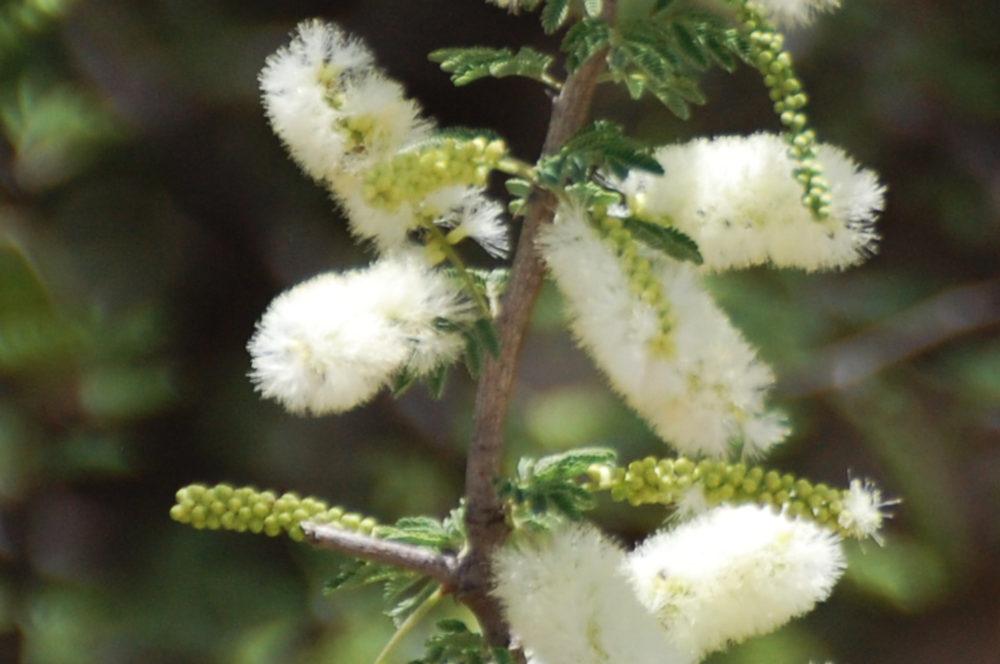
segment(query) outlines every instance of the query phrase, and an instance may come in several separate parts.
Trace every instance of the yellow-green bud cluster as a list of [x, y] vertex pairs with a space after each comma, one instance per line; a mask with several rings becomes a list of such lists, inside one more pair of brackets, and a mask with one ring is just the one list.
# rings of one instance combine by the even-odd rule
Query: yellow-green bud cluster
[[816, 219], [824, 219], [830, 214], [830, 183], [823, 177], [822, 168], [816, 159], [816, 133], [807, 127], [808, 119], [804, 109], [808, 99], [794, 73], [790, 54], [784, 47], [784, 37], [762, 15], [757, 7], [751, 2], [746, 2], [741, 10], [740, 19], [748, 34], [755, 63], [763, 78], [776, 112], [786, 129], [785, 138], [789, 145], [789, 153], [800, 166], [794, 170], [794, 176], [803, 188], [802, 202], [812, 213]]
[[372, 534], [377, 526], [376, 520], [354, 513], [346, 513], [341, 507], [331, 507], [320, 499], [309, 497], [303, 498], [291, 491], [281, 494], [271, 491], [260, 491], [251, 487], [236, 487], [226, 484], [211, 486], [193, 484], [176, 491], [176, 503], [170, 510], [170, 517], [179, 522], [189, 524], [198, 529], [229, 530], [274, 536], [285, 534], [297, 541], [305, 539], [300, 524], [305, 521], [330, 525], [365, 534]]
[[448, 138], [422, 148], [400, 152], [391, 159], [372, 167], [365, 175], [363, 193], [366, 203], [392, 211], [405, 201], [421, 201], [431, 192], [445, 186], [458, 184], [484, 186], [491, 171], [507, 153], [506, 144], [501, 140], [488, 141], [484, 138], [478, 137], [470, 140]]
[[367, 151], [367, 146], [372, 142], [373, 134], [379, 130], [379, 120], [371, 115], [358, 115], [344, 118], [338, 122], [347, 138], [346, 151], [358, 153], [357, 152]]
[[626, 501], [632, 505], [652, 504], [673, 505], [680, 504], [691, 490], [700, 490], [708, 505], [753, 503], [772, 506], [792, 516], [806, 517], [846, 537], [870, 536], [842, 526], [840, 518], [848, 490], [833, 488], [821, 483], [814, 484], [802, 478], [757, 466], [706, 459], [695, 461], [684, 457], [659, 459], [648, 457], [631, 463], [625, 468], [613, 465], [595, 464], [588, 471], [590, 481], [587, 487], [590, 491], [608, 490], [615, 501]]
[[603, 235], [612, 246], [620, 259], [627, 278], [631, 294], [641, 300], [655, 311], [659, 322], [659, 329], [649, 342], [650, 350], [660, 355], [671, 356], [675, 351], [672, 331], [674, 324], [674, 315], [661, 283], [654, 271], [652, 261], [647, 257], [641, 254], [639, 244], [620, 218], [610, 216], [598, 209], [593, 214]]

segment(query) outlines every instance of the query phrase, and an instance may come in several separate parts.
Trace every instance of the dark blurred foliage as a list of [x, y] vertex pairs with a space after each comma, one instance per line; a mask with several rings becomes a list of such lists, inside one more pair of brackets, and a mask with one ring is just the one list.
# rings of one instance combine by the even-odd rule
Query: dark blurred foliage
[[[227, 481], [311, 493], [388, 521], [409, 513], [445, 514], [461, 494], [464, 441], [470, 429], [472, 382], [457, 373], [440, 403], [417, 389], [396, 403], [384, 397], [346, 417], [296, 419], [252, 394], [243, 346], [270, 297], [315, 272], [365, 262], [326, 195], [298, 172], [267, 127], [257, 100], [256, 72], [299, 19], [315, 15], [339, 21], [368, 40], [382, 62], [441, 123], [495, 128], [526, 158], [535, 157], [547, 117], [547, 97], [534, 84], [508, 79], [455, 90], [423, 55], [442, 45], [522, 43], [550, 47], [531, 17], [512, 17], [473, 0], [260, 1], [202, 0], [1, 0], [0, 10], [0, 398], [0, 661], [52, 664], [147, 662], [317, 663], [370, 661], [391, 629], [370, 592], [324, 598], [321, 585], [338, 561], [289, 541], [188, 529], [167, 518], [175, 488], [193, 481]], [[890, 184], [881, 254], [859, 270], [823, 275], [755, 270], [716, 279], [719, 298], [781, 376], [779, 400], [793, 418], [796, 434], [769, 462], [836, 485], [864, 475], [902, 499], [883, 547], [851, 545], [851, 570], [831, 600], [807, 618], [711, 661], [803, 664], [828, 658], [844, 664], [1000, 661], [1000, 270], [1000, 45], [994, 1], [850, 0], [841, 12], [790, 38], [821, 138], [842, 145]], [[617, 445], [623, 459], [668, 452], [612, 395], [562, 331], [559, 304], [547, 290], [525, 356], [510, 428], [512, 456], [598, 443]], [[620, 120], [649, 141], [778, 127], [754, 72], [708, 77], [709, 105], [684, 124], [653, 105], [631, 106], [622, 92], [602, 88], [596, 113]], [[663, 512], [603, 505], [600, 520], [625, 539], [636, 539], [663, 519]]]

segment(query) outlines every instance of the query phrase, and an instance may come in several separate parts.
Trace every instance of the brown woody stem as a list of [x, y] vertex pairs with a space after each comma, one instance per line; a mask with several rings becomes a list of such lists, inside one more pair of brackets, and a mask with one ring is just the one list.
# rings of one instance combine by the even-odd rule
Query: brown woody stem
[[300, 524], [308, 542], [314, 546], [346, 554], [351, 556], [408, 570], [430, 577], [440, 582], [447, 588], [455, 585], [457, 564], [455, 557], [442, 554], [427, 548], [378, 538], [331, 526], [308, 522], [304, 522]]
[[[535, 241], [540, 229], [553, 220], [557, 200], [550, 192], [536, 191], [527, 208], [497, 326], [501, 342], [501, 356], [486, 361], [479, 383], [476, 401], [474, 435], [468, 451], [466, 475], [466, 524], [469, 546], [459, 565], [457, 595], [475, 614], [489, 642], [497, 646], [508, 646], [510, 635], [499, 602], [489, 593], [492, 586], [491, 560], [494, 550], [503, 543], [509, 532], [504, 507], [497, 492], [496, 480], [501, 474], [505, 422], [511, 398], [515, 371], [525, 332], [544, 277], [544, 266], [536, 251]], [[598, 76], [603, 69], [605, 52], [596, 54], [568, 79], [554, 103], [542, 155], [554, 154], [587, 120]], [[613, 11], [611, 2], [605, 2], [606, 11]]]

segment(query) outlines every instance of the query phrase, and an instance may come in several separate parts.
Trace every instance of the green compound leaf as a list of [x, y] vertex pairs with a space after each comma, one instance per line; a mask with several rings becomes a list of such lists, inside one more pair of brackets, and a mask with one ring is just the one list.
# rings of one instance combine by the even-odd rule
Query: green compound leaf
[[[440, 584], [416, 573], [381, 564], [349, 558], [341, 566], [337, 574], [325, 584], [326, 592], [345, 590], [373, 584], [381, 584], [386, 613], [398, 626], [414, 613], [420, 611], [438, 590]], [[404, 517], [391, 526], [381, 526], [378, 534], [381, 539], [391, 540], [428, 548], [440, 552], [454, 554], [465, 546], [464, 507], [458, 507], [442, 520], [424, 516]]]
[[561, 45], [561, 50], [567, 54], [566, 67], [569, 73], [573, 73], [594, 55], [611, 43], [611, 30], [606, 22], [598, 18], [589, 18], [581, 21], [573, 26], [566, 34]]
[[687, 59], [690, 64], [699, 69], [707, 69], [711, 64], [711, 58], [704, 48], [701, 41], [692, 29], [692, 27], [682, 22], [675, 22], [670, 27], [673, 34], [674, 40], [678, 47], [679, 52]]
[[465, 341], [464, 360], [467, 370], [471, 378], [478, 379], [482, 372], [483, 360], [483, 350], [479, 341], [476, 335], [470, 331], [464, 331], [463, 336]]
[[509, 48], [497, 49], [485, 47], [455, 47], [436, 50], [427, 55], [429, 59], [440, 64], [442, 70], [450, 74], [453, 85], [462, 86], [485, 77], [500, 78], [510, 76], [522, 76], [549, 84], [553, 82], [547, 71], [553, 61], [553, 57], [528, 47], [522, 47], [515, 53]]
[[540, 19], [543, 29], [547, 34], [551, 34], [560, 28], [566, 21], [569, 15], [570, 4], [570, 0], [547, 0], [546, 4], [541, 13]]
[[688, 236], [677, 229], [641, 219], [637, 217], [632, 216], [621, 219], [625, 229], [632, 233], [637, 240], [650, 247], [664, 253], [677, 260], [693, 262], [698, 265], [702, 264], [703, 260], [696, 243]]
[[686, 120], [690, 115], [690, 104], [704, 104], [706, 99], [698, 87], [698, 76], [715, 65], [732, 72], [740, 60], [752, 62], [751, 47], [748, 37], [732, 24], [732, 18], [704, 8], [680, 3], [659, 3], [650, 17], [622, 21], [611, 38], [613, 46], [608, 56], [608, 75], [612, 80], [625, 86], [632, 98], [637, 99], [647, 94], [656, 98], [678, 117]]
[[438, 588], [439, 584], [415, 573], [390, 566], [352, 558], [342, 563], [336, 575], [327, 581], [323, 590], [329, 594], [376, 584], [382, 584], [382, 594], [385, 605], [384, 614], [392, 618], [397, 626], [422, 605]]
[[544, 528], [551, 517], [550, 512], [561, 514], [571, 519], [579, 519], [585, 511], [592, 509], [595, 503], [592, 493], [581, 484], [580, 479], [593, 464], [613, 464], [616, 457], [615, 451], [607, 448], [582, 448], [538, 459], [524, 458], [519, 462], [516, 477], [502, 481], [498, 487], [501, 497], [514, 503], [513, 518], [522, 525]]
[[593, 464], [600, 464], [613, 463], [617, 455], [613, 449], [593, 447], [576, 449], [540, 458], [533, 465], [533, 476], [538, 481], [559, 481], [566, 478], [572, 478], [582, 474]]
[[[631, 96], [636, 99], [648, 92], [662, 102], [669, 110], [682, 119], [687, 119], [690, 115], [689, 103], [704, 103], [704, 98], [698, 90], [695, 76], [704, 66], [692, 63], [692, 56], [685, 57], [684, 49], [676, 43], [676, 35], [665, 25], [648, 21], [630, 21], [619, 27], [619, 42], [609, 55], [608, 62], [611, 77], [626, 86]], [[698, 62], [707, 62], [710, 57], [704, 56]]]
[[622, 202], [622, 195], [618, 192], [607, 189], [593, 182], [584, 182], [572, 185], [564, 189], [570, 198], [588, 210], [600, 208], [607, 209]]
[[382, 539], [397, 541], [431, 548], [441, 552], [455, 552], [461, 549], [465, 540], [465, 535], [463, 515], [463, 508], [459, 507], [451, 511], [449, 515], [442, 520], [424, 516], [402, 517], [394, 525], [381, 527], [379, 534]]
[[443, 365], [436, 368], [429, 373], [426, 378], [426, 383], [429, 391], [433, 399], [438, 400], [443, 396], [447, 384], [448, 372], [448, 366]]
[[393, 619], [394, 624], [399, 627], [408, 616], [418, 610], [439, 588], [441, 584], [422, 577], [416, 577], [409, 579], [402, 576], [398, 576], [386, 581], [383, 587], [383, 599], [386, 603], [387, 607], [384, 614]]
[[410, 663], [412, 664], [514, 664], [514, 659], [508, 650], [489, 646], [480, 634], [470, 631], [463, 621], [456, 619], [448, 619], [437, 622], [438, 633], [432, 635], [426, 642], [426, 653], [422, 659]]
[[394, 567], [372, 563], [359, 559], [351, 558], [342, 563], [337, 573], [324, 584], [324, 592], [330, 593], [353, 589], [377, 583], [383, 583], [395, 579], [401, 575], [411, 579], [417, 576], [413, 573], [400, 570]]
[[558, 188], [570, 182], [582, 182], [588, 180], [598, 170], [622, 179], [632, 170], [641, 170], [657, 174], [663, 174], [663, 169], [640, 142], [623, 135], [621, 126], [607, 121], [599, 121], [582, 129], [569, 139], [558, 153], [539, 162], [538, 169], [539, 181], [552, 188]]
[[476, 321], [474, 328], [475, 333], [482, 346], [486, 348], [494, 358], [499, 358], [501, 347], [501, 343], [499, 335], [492, 321], [486, 318], [481, 318]]

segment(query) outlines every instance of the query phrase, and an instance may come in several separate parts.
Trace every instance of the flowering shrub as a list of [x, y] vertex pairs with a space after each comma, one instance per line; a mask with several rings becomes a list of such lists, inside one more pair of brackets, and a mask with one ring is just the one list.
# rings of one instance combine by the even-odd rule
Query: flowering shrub
[[[567, 78], [554, 77], [555, 58], [532, 49], [446, 48], [430, 54], [459, 86], [484, 77], [525, 76], [551, 88], [556, 95], [546, 145], [534, 165], [511, 156], [505, 141], [489, 132], [438, 128], [377, 66], [366, 46], [334, 25], [309, 20], [299, 25], [290, 43], [268, 59], [260, 78], [266, 115], [293, 158], [345, 211], [353, 234], [378, 255], [366, 269], [317, 276], [276, 297], [249, 342], [252, 381], [262, 395], [300, 416], [339, 413], [363, 404], [385, 387], [399, 392], [418, 379], [440, 391], [446, 371], [461, 359], [480, 383], [464, 501], [443, 521], [414, 516], [391, 526], [309, 499], [224, 485], [181, 489], [171, 516], [200, 528], [285, 534], [356, 557], [333, 585], [385, 582], [404, 632], [447, 593], [474, 612], [481, 634], [448, 620], [430, 641], [422, 662], [689, 662], [779, 626], [825, 600], [845, 568], [841, 537], [878, 538], [888, 502], [871, 483], [854, 479], [846, 489], [833, 488], [758, 465], [791, 428], [768, 398], [775, 375], [716, 303], [702, 281], [705, 274], [763, 264], [809, 271], [847, 268], [873, 255], [885, 187], [838, 148], [818, 142], [805, 113], [806, 99], [778, 26], [797, 26], [838, 5], [832, 0], [728, 0], [711, 7], [684, 0], [650, 2], [640, 14], [619, 14], [611, 0], [505, 0], [492, 3], [512, 11], [538, 11], [543, 29], [562, 36]], [[545, 269], [565, 299], [573, 333], [619, 394], [678, 456], [619, 464], [614, 450], [585, 448], [539, 459], [522, 459], [515, 477], [502, 478], [503, 426], [519, 344]], [[705, 138], [649, 150], [609, 121], [588, 122], [589, 100], [601, 80], [623, 85], [634, 99], [650, 94], [682, 118], [703, 101], [697, 75], [713, 65], [733, 70], [741, 61], [759, 70], [785, 133]], [[675, 521], [628, 552], [584, 517], [600, 497], [674, 507]], [[520, 240], [509, 268], [471, 268], [463, 243], [470, 239], [497, 260], [509, 254], [510, 223], [520, 219]], [[493, 172], [506, 176], [507, 209], [486, 190]]]

